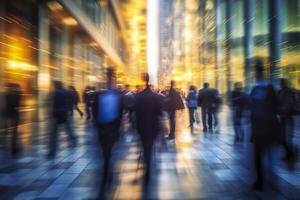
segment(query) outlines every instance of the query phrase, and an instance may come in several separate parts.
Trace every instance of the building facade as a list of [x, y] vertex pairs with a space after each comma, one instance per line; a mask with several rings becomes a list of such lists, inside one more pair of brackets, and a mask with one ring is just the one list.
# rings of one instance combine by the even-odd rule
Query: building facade
[[23, 103], [22, 107], [25, 112], [28, 108], [35, 109], [45, 104], [51, 90], [51, 84], [52, 80], [59, 80], [63, 82], [65, 86], [73, 85], [81, 93], [86, 86], [90, 85], [99, 88], [104, 87], [105, 77], [105, 69], [109, 66], [115, 68], [119, 76], [118, 83], [125, 83], [123, 74], [128, 71], [128, 59], [130, 51], [123, 33], [121, 26], [123, 19], [118, 15], [120, 12], [119, 8], [113, 1], [105, 0], [61, 0], [53, 1], [41, 0], [37, 1], [27, 0], [14, 0], [16, 1], [2, 0], [0, 8], [0, 33], [1, 37], [0, 50], [1, 55], [0, 78], [0, 89], [2, 93], [5, 89], [5, 84], [12, 82], [17, 83], [21, 86]]

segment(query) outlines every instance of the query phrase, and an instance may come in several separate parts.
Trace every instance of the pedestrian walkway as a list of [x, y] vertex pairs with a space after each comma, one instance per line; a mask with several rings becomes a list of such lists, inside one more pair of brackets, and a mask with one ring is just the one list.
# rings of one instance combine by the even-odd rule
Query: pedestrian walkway
[[[124, 132], [114, 151], [113, 162], [114, 166], [114, 175], [113, 188], [110, 195], [111, 199], [138, 199], [145, 197], [152, 199], [289, 199], [300, 199], [300, 162], [294, 171], [289, 171], [286, 165], [280, 161], [280, 150], [276, 150], [274, 157], [273, 167], [275, 174], [271, 174], [273, 179], [276, 184], [265, 188], [265, 192], [255, 192], [251, 190], [251, 184], [254, 179], [251, 149], [251, 144], [247, 141], [241, 144], [234, 144], [232, 127], [223, 119], [228, 119], [228, 112], [221, 113], [221, 127], [219, 133], [203, 135], [200, 127], [196, 127], [196, 135], [192, 136], [189, 131], [187, 113], [183, 112], [178, 114], [177, 123], [177, 141], [162, 141], [156, 145], [155, 164], [153, 168], [151, 180], [148, 193], [143, 196], [142, 189], [143, 164], [141, 151], [137, 135], [132, 132]], [[86, 124], [84, 119], [76, 118], [74, 124], [76, 132], [79, 138], [79, 143], [77, 147], [68, 147], [67, 135], [61, 132], [60, 145], [57, 157], [53, 159], [49, 159], [45, 156], [47, 152], [47, 133], [50, 125], [44, 121], [39, 124], [29, 124], [21, 128], [21, 139], [24, 153], [18, 157], [12, 157], [8, 154], [5, 135], [0, 135], [0, 200], [17, 199], [23, 200], [30, 199], [96, 199], [101, 178], [100, 174], [102, 163], [100, 150], [97, 144], [97, 139], [90, 123]], [[300, 140], [296, 139], [295, 143], [300, 144]]]

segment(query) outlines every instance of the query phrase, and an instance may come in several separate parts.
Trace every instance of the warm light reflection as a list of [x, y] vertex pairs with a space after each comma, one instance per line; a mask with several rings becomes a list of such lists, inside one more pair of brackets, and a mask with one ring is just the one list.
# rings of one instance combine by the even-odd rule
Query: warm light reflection
[[68, 18], [65, 18], [62, 20], [65, 25], [70, 26], [74, 26], [78, 25], [78, 23], [75, 19], [71, 17], [66, 17]]
[[35, 71], [37, 70], [37, 66], [29, 64], [24, 62], [16, 61], [8, 61], [8, 67], [12, 70], [18, 70], [31, 71]]
[[48, 6], [50, 10], [55, 11], [59, 11], [63, 10], [63, 8], [58, 2], [54, 1], [47, 3], [47, 7]]

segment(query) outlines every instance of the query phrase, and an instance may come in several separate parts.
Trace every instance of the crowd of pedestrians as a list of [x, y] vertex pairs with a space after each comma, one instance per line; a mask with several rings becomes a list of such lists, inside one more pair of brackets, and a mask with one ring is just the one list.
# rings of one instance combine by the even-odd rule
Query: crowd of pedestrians
[[[157, 139], [164, 137], [168, 140], [176, 140], [176, 112], [187, 107], [189, 114], [189, 126], [192, 134], [196, 135], [195, 124], [200, 124], [198, 108], [201, 108], [201, 118], [204, 134], [219, 133], [219, 126], [218, 113], [223, 102], [227, 102], [231, 110], [232, 122], [234, 130], [234, 143], [240, 143], [244, 141], [247, 130], [244, 123], [247, 116], [250, 123], [251, 140], [254, 148], [253, 152], [256, 175], [256, 180], [253, 186], [254, 189], [262, 189], [265, 181], [263, 157], [276, 146], [282, 146], [286, 152], [283, 159], [289, 163], [293, 162], [297, 152], [292, 142], [294, 129], [293, 116], [300, 114], [299, 101], [299, 91], [290, 87], [287, 80], [280, 78], [280, 87], [278, 91], [264, 77], [264, 69], [261, 61], [257, 60], [254, 66], [256, 81], [250, 92], [244, 91], [241, 82], [234, 83], [234, 89], [228, 93], [227, 98], [222, 98], [218, 90], [211, 87], [206, 81], [198, 92], [195, 86], [191, 85], [186, 95], [182, 95], [175, 87], [175, 82], [171, 80], [169, 89], [163, 90], [155, 90], [149, 83], [149, 74], [143, 74], [144, 85], [137, 85], [135, 91], [131, 90], [129, 85], [125, 85], [124, 89], [117, 88], [114, 70], [110, 68], [107, 71], [107, 80], [105, 89], [97, 90], [92, 86], [87, 86], [82, 95], [85, 113], [77, 106], [80, 102], [80, 95], [74, 86], [64, 87], [61, 81], [54, 81], [51, 95], [52, 109], [51, 128], [49, 136], [49, 151], [48, 156], [52, 157], [56, 156], [58, 137], [58, 127], [64, 126], [69, 137], [71, 146], [77, 146], [77, 138], [74, 132], [72, 118], [75, 109], [81, 117], [85, 116], [86, 120], [93, 123], [97, 133], [102, 152], [104, 162], [102, 176], [101, 195], [110, 187], [112, 180], [111, 161], [112, 149], [120, 137], [123, 117], [128, 117], [131, 132], [136, 132], [139, 136], [143, 151], [145, 167], [144, 188], [147, 188], [151, 175], [151, 171], [153, 147]], [[21, 90], [18, 84], [11, 83], [6, 85], [5, 101], [7, 102], [5, 118], [8, 132], [12, 133], [11, 147], [13, 155], [19, 152], [18, 137], [19, 109], [21, 100]], [[162, 126], [162, 117], [166, 114], [169, 124], [169, 131], [166, 135]]]

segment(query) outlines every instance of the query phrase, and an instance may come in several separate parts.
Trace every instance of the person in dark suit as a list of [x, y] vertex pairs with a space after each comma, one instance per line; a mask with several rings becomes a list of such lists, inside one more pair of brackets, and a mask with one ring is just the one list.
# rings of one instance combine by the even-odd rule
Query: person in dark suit
[[11, 142], [11, 150], [12, 154], [16, 154], [20, 152], [20, 148], [18, 142], [18, 126], [20, 119], [19, 113], [19, 109], [21, 102], [21, 94], [20, 87], [18, 84], [14, 83], [8, 83], [7, 86], [7, 90], [5, 94], [5, 104], [6, 102], [5, 111], [5, 115], [7, 131], [10, 130], [7, 128], [11, 128], [12, 133]]
[[276, 144], [280, 144], [282, 139], [280, 123], [277, 117], [277, 100], [275, 91], [272, 85], [264, 79], [263, 66], [262, 62], [259, 58], [256, 62], [255, 66], [256, 84], [252, 89], [250, 95], [250, 109], [251, 133], [251, 140], [254, 146], [254, 158], [256, 174], [256, 180], [253, 185], [253, 189], [261, 190], [263, 187], [264, 181], [264, 177], [263, 170], [264, 172], [263, 159], [264, 155]]
[[100, 198], [104, 198], [107, 189], [111, 186], [112, 180], [112, 172], [110, 164], [113, 147], [119, 138], [120, 134], [121, 123], [123, 115], [123, 97], [122, 92], [117, 89], [115, 85], [115, 74], [113, 68], [107, 68], [107, 85], [106, 89], [99, 91], [95, 93], [95, 100], [92, 106], [92, 111], [94, 124], [96, 128], [98, 135], [100, 146], [102, 150], [103, 162], [102, 179], [100, 191]]
[[142, 91], [136, 94], [136, 105], [135, 103], [136, 119], [137, 131], [140, 137], [144, 152], [145, 164], [146, 165], [145, 170], [144, 183], [145, 187], [148, 183], [150, 178], [150, 171], [153, 147], [155, 141], [157, 137], [161, 132], [160, 119], [163, 110], [162, 105], [162, 97], [151, 90], [149, 86], [149, 75], [144, 73], [144, 79], [146, 84], [146, 88]]
[[171, 84], [171, 86], [168, 93], [167, 100], [167, 108], [169, 116], [170, 128], [170, 132], [167, 138], [167, 139], [171, 140], [175, 139], [176, 119], [176, 111], [182, 109], [184, 109], [184, 104], [179, 93], [178, 93], [174, 87], [175, 87], [175, 83], [172, 79]]
[[79, 102], [80, 102], [80, 98], [78, 93], [75, 87], [73, 86], [69, 86], [71, 101], [71, 105], [70, 112], [71, 116], [73, 116], [73, 111], [74, 109], [78, 111], [77, 112], [81, 115], [79, 116], [83, 117], [83, 113], [78, 106]]
[[243, 92], [242, 87], [240, 82], [236, 82], [234, 85], [234, 90], [230, 93], [229, 100], [232, 112], [232, 119], [234, 127], [235, 134], [235, 138], [234, 141], [237, 142], [242, 142], [244, 137], [244, 134], [242, 122], [243, 115], [245, 111], [247, 104], [247, 95]]
[[72, 146], [75, 146], [77, 143], [77, 139], [74, 133], [73, 128], [71, 125], [69, 115], [68, 115], [70, 110], [71, 104], [70, 98], [71, 98], [70, 92], [66, 89], [65, 89], [60, 81], [53, 81], [54, 89], [52, 96], [52, 125], [52, 129], [50, 135], [50, 144], [48, 156], [51, 157], [55, 156], [57, 147], [57, 135], [58, 127], [61, 125], [65, 125], [68, 136], [71, 142]]
[[198, 106], [202, 107], [201, 108], [202, 117], [203, 129], [204, 132], [207, 132], [208, 128], [211, 132], [213, 129], [213, 119], [214, 105], [216, 98], [216, 94], [215, 90], [209, 88], [209, 83], [204, 83], [203, 86], [203, 88], [199, 90], [198, 95]]
[[290, 162], [294, 160], [294, 153], [293, 148], [294, 150], [293, 143], [294, 125], [294, 121], [293, 117], [294, 117], [293, 109], [296, 103], [296, 90], [293, 88], [289, 86], [288, 80], [281, 78], [280, 81], [280, 89], [278, 92], [278, 113], [279, 115], [282, 128], [282, 132], [284, 139], [282, 144], [286, 151], [286, 155], [284, 156], [283, 160]]

